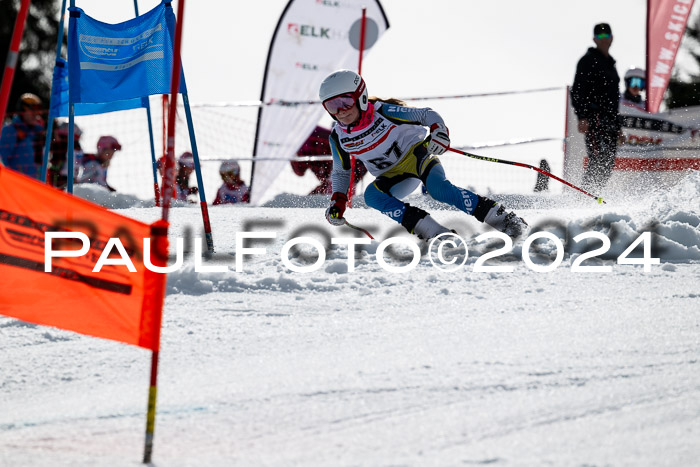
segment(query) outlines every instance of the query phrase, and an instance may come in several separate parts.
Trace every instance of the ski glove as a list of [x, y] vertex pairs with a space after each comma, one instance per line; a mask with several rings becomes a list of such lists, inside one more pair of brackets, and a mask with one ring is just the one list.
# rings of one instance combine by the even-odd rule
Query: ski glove
[[331, 198], [331, 204], [326, 211], [325, 216], [329, 223], [336, 226], [342, 226], [345, 222], [343, 215], [346, 208], [346, 204], [348, 200], [346, 194], [339, 192], [334, 192]]
[[427, 148], [429, 153], [437, 155], [441, 155], [446, 151], [450, 144], [449, 131], [445, 125], [440, 123], [436, 123], [430, 126], [430, 141]]

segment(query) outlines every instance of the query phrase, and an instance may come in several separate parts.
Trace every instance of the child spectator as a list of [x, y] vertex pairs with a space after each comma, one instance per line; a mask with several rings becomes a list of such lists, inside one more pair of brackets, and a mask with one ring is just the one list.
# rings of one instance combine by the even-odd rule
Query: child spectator
[[[332, 194], [332, 186], [330, 177], [334, 163], [330, 160], [296, 161], [291, 161], [291, 166], [295, 174], [303, 177], [307, 170], [311, 170], [316, 177], [321, 183], [308, 194], [311, 195], [328, 195]], [[331, 150], [329, 142], [330, 130], [317, 126], [301, 147], [297, 153], [297, 157], [312, 156], [331, 156]], [[368, 171], [361, 162], [356, 161], [354, 175], [353, 194], [355, 186]]]
[[[177, 162], [177, 172], [175, 178], [175, 183], [173, 186], [172, 200], [187, 201], [190, 194], [198, 194], [198, 187], [189, 187], [189, 179], [194, 170], [194, 159], [191, 152], [184, 152], [179, 158]], [[162, 183], [165, 160], [162, 156], [157, 162], [157, 168], [158, 168]]]
[[[51, 143], [51, 153], [47, 175], [47, 183], [59, 189], [65, 189], [67, 182], [67, 162], [69, 125], [67, 121], [60, 121], [56, 120]], [[74, 180], [78, 175], [83, 156], [80, 140], [82, 132], [78, 125], [74, 125], [74, 156], [75, 160], [74, 169]]]
[[100, 185], [112, 191], [117, 191], [107, 183], [107, 172], [112, 158], [117, 150], [121, 150], [121, 146], [117, 140], [111, 136], [103, 136], [99, 138], [97, 145], [97, 154], [85, 154], [82, 163], [83, 170], [78, 183], [92, 183]]
[[194, 194], [198, 194], [198, 187], [190, 187], [189, 184], [190, 177], [195, 169], [193, 154], [190, 152], [184, 152], [178, 160], [178, 171], [176, 175], [176, 181], [177, 199], [183, 201], [187, 201], [189, 195]]
[[213, 205], [224, 204], [230, 204], [242, 202], [249, 202], [249, 193], [248, 188], [244, 182], [240, 179], [240, 165], [234, 160], [227, 160], [222, 163], [220, 167], [220, 173], [223, 183], [217, 192]]
[[633, 67], [626, 71], [624, 78], [625, 90], [623, 95], [621, 98], [621, 103], [637, 108], [641, 110], [646, 110], [646, 102], [642, 95], [646, 87], [646, 74], [645, 70], [637, 67]]

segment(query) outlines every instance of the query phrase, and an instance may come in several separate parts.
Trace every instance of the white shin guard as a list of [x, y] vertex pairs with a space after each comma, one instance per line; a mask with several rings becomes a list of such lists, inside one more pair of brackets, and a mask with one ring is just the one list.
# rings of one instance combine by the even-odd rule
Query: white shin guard
[[427, 215], [418, 221], [412, 232], [420, 238], [425, 240], [433, 238], [443, 233], [450, 232], [452, 231], [443, 226], [433, 219], [431, 215]]

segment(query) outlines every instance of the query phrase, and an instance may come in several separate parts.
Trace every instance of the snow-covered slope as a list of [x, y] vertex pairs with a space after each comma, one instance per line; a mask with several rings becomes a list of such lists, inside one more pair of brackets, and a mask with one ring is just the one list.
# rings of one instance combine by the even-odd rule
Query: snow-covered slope
[[[694, 172], [671, 190], [601, 206], [575, 198], [550, 198], [517, 210], [535, 230], [545, 229], [560, 238], [565, 252], [561, 264], [551, 272], [536, 272], [522, 260], [523, 241], [486, 266], [512, 266], [512, 272], [478, 272], [477, 259], [502, 243], [475, 241], [484, 227], [456, 210], [436, 210], [431, 202], [415, 198], [465, 239], [470, 254], [462, 270], [447, 272], [431, 264], [427, 254], [410, 272], [390, 272], [377, 261], [378, 245], [387, 238], [406, 235], [381, 213], [359, 207], [346, 212], [349, 221], [370, 230], [377, 240], [356, 250], [354, 271], [349, 271], [347, 246], [332, 246], [318, 270], [309, 273], [291, 272], [282, 259], [283, 244], [294, 238], [363, 237], [358, 232], [325, 224], [323, 208], [218, 206], [209, 208], [217, 253], [203, 265], [225, 267], [224, 272], [196, 272], [191, 253], [180, 270], [169, 275], [163, 325], [154, 461], [157, 466], [294, 465], [693, 465], [700, 456], [700, 249], [700, 174]], [[145, 350], [0, 317], [0, 465], [137, 465], [141, 460], [150, 358]], [[176, 207], [171, 213], [171, 239], [201, 236], [202, 224], [198, 206]], [[642, 266], [615, 263], [617, 258], [644, 232], [651, 232], [652, 255], [661, 259], [645, 273]], [[576, 243], [573, 236], [595, 230], [612, 240], [607, 253], [584, 262], [583, 266], [611, 266], [610, 272], [573, 272], [572, 265], [582, 253], [600, 247], [600, 240]], [[275, 239], [245, 243], [246, 247], [265, 248], [266, 253], [249, 255], [236, 271], [236, 236], [247, 231], [275, 232]], [[159, 218], [159, 208], [126, 202], [118, 212], [149, 222]], [[528, 248], [535, 264], [550, 265], [558, 252], [550, 240]], [[289, 253], [293, 265], [313, 265], [319, 253], [308, 243]], [[384, 254], [387, 263], [401, 268], [411, 261]], [[400, 246], [392, 251], [403, 256], [410, 250]]]

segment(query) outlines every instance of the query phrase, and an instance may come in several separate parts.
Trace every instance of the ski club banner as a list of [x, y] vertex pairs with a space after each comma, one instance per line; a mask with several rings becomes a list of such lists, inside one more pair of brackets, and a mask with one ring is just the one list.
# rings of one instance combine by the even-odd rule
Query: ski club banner
[[694, 0], [647, 0], [647, 7], [647, 106], [646, 110], [652, 113], [658, 112], [670, 80], [675, 59], [681, 43]]
[[[53, 117], [69, 117], [69, 93], [68, 70], [67, 61], [58, 56], [54, 70], [52, 85], [51, 106], [50, 112]], [[117, 111], [144, 108], [148, 105], [147, 96], [143, 97], [123, 100], [118, 100], [113, 102], [91, 103], [81, 103], [75, 104], [74, 111], [74, 115], [79, 116], [93, 115]]]
[[[616, 160], [610, 185], [620, 187], [629, 182], [640, 183], [640, 175], [643, 181], [654, 179], [661, 182], [673, 183], [688, 170], [700, 170], [700, 106], [682, 108], [660, 113], [650, 113], [636, 106], [626, 103], [620, 103], [620, 109], [622, 128], [622, 136], [618, 142]], [[581, 183], [584, 167], [589, 163], [583, 134], [577, 131], [578, 120], [569, 101], [567, 108], [564, 166], [564, 178], [574, 183]]]
[[[0, 166], [0, 277], [0, 314], [33, 323], [55, 327], [91, 336], [113, 340], [158, 352], [166, 275], [144, 267], [147, 260], [154, 266], [165, 266], [168, 254], [167, 223], [160, 221], [150, 225], [116, 214], [100, 206], [70, 195], [6, 168]], [[54, 232], [65, 236], [50, 239]], [[94, 272], [98, 263], [102, 265], [98, 272]], [[149, 251], [145, 251], [144, 243], [149, 244]]]
[[259, 109], [253, 158], [253, 167], [251, 181], [251, 204], [258, 204], [263, 196], [315, 128], [324, 112], [320, 102], [316, 105], [320, 83], [330, 73], [339, 69], [358, 69], [363, 7], [366, 8], [364, 54], [373, 47], [390, 25], [378, 0], [290, 0], [280, 17], [269, 49], [261, 95], [262, 105]]
[[[173, 59], [172, 55], [175, 18], [170, 2], [162, 1], [158, 6], [146, 13], [131, 20], [117, 24], [107, 24], [89, 17], [81, 8], [69, 7], [70, 16], [68, 40], [70, 103], [103, 103], [107, 97], [110, 102], [127, 100], [157, 94], [169, 94]], [[181, 69], [179, 92], [186, 94], [184, 74]]]

